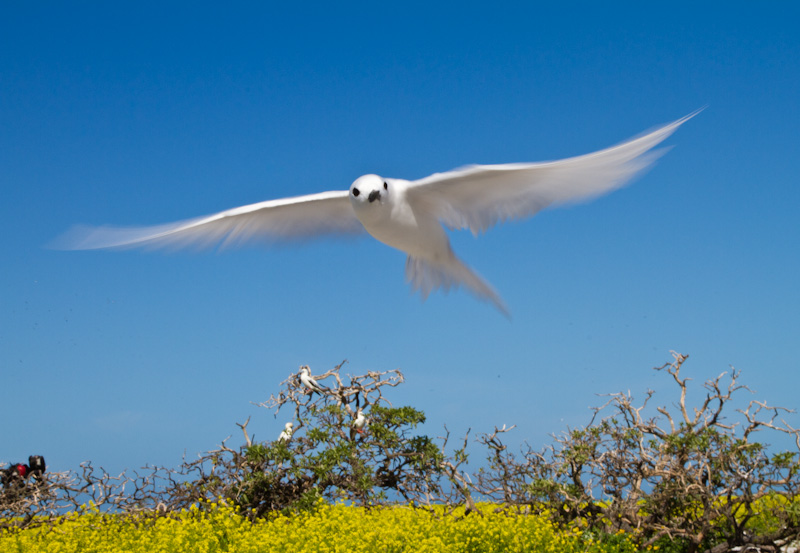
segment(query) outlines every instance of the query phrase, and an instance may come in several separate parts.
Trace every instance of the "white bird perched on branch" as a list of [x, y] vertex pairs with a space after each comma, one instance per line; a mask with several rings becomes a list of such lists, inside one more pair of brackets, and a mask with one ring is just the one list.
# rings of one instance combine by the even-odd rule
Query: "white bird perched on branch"
[[291, 439], [293, 432], [293, 423], [288, 421], [285, 425], [284, 430], [280, 433], [278, 441], [282, 442], [287, 442]]
[[367, 423], [367, 419], [363, 413], [363, 412], [360, 408], [357, 412], [357, 416], [353, 423], [353, 427], [355, 428], [358, 433], [363, 433], [363, 429]]
[[313, 393], [314, 392], [321, 394], [327, 391], [327, 389], [319, 385], [314, 378], [310, 375], [310, 368], [306, 365], [300, 367], [300, 379], [302, 384]]
[[53, 245], [66, 249], [87, 249], [133, 247], [227, 246], [255, 240], [288, 241], [330, 235], [352, 235], [367, 232], [378, 240], [407, 254], [406, 279], [425, 299], [433, 290], [464, 286], [478, 298], [490, 301], [507, 316], [509, 312], [497, 292], [454, 254], [444, 228], [469, 229], [476, 235], [501, 222], [531, 217], [546, 207], [592, 198], [619, 188], [652, 163], [660, 153], [650, 151], [668, 137], [696, 112], [646, 134], [605, 150], [553, 162], [473, 165], [411, 181], [369, 174], [357, 178], [347, 190], [325, 192], [257, 203], [190, 220], [165, 225], [137, 228], [75, 227]]

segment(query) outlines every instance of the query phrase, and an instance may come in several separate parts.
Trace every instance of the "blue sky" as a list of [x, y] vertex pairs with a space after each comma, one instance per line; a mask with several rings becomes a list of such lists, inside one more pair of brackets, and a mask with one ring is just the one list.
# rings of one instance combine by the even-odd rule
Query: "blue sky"
[[[587, 422], [599, 392], [670, 390], [668, 380], [649, 369], [670, 360], [671, 349], [692, 355], [685, 369], [699, 382], [735, 366], [761, 399], [797, 408], [800, 223], [798, 219], [800, 44], [796, 3], [574, 3], [320, 4], [110, 3], [4, 3], [0, 29], [0, 367], [1, 461], [15, 461], [40, 452], [55, 469], [75, 468], [84, 459], [117, 471], [150, 463], [171, 465], [215, 446], [250, 415], [257, 440], [276, 438], [286, 421], [254, 407], [303, 363], [319, 373], [348, 358], [347, 372], [401, 368], [408, 379], [393, 398], [427, 412], [426, 433], [491, 431], [493, 425], [518, 424], [513, 440], [543, 445], [551, 434]], [[268, 199], [345, 188], [364, 172], [411, 179], [467, 164], [551, 160], [609, 146], [706, 105], [707, 109], [668, 139], [669, 153], [633, 185], [590, 203], [541, 213], [531, 220], [495, 228], [477, 239], [467, 232], [451, 234], [457, 253], [497, 288], [514, 315], [511, 321], [463, 291], [432, 295], [424, 304], [404, 284], [404, 255], [370, 239], [221, 252], [62, 252], [44, 246], [75, 223], [133, 225], [169, 222]]]

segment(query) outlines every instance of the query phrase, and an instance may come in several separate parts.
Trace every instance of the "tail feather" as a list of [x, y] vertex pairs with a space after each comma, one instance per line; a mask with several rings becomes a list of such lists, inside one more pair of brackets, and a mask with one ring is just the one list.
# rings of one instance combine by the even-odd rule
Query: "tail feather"
[[510, 318], [510, 312], [505, 304], [493, 287], [461, 261], [454, 255], [445, 262], [435, 262], [415, 257], [409, 256], [406, 262], [406, 281], [410, 283], [413, 291], [419, 291], [424, 301], [433, 290], [440, 289], [446, 293], [452, 288], [456, 288], [463, 285], [479, 299], [492, 302], [499, 311]]

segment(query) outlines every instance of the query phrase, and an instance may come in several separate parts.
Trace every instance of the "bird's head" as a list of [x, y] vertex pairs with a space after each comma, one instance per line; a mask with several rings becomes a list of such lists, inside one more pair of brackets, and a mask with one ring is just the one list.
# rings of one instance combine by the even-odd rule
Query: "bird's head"
[[355, 210], [370, 209], [374, 210], [376, 206], [384, 205], [390, 197], [391, 187], [389, 181], [377, 175], [369, 174], [360, 177], [354, 181], [350, 188], [350, 192], [349, 196], [352, 204]]

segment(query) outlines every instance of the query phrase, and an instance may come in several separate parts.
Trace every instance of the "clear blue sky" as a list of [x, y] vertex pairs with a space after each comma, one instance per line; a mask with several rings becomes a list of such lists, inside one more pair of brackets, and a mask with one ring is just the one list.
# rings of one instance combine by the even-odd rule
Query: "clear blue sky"
[[[699, 382], [735, 366], [763, 400], [798, 408], [800, 200], [800, 41], [798, 3], [704, 3], [447, 3], [355, 4], [106, 2], [36, 3], [4, 2], [0, 22], [0, 416], [0, 461], [15, 461], [40, 452], [55, 469], [68, 469], [87, 459], [116, 471], [149, 463], [172, 465], [216, 445], [250, 415], [257, 439], [275, 439], [286, 421], [250, 404], [266, 399], [302, 363], [319, 373], [348, 358], [348, 372], [401, 368], [408, 381], [393, 397], [428, 413], [427, 433], [439, 435], [445, 422], [455, 432], [517, 423], [514, 439], [542, 446], [550, 434], [587, 421], [597, 393], [670, 389], [650, 368], [668, 361], [671, 348], [692, 356], [686, 368]], [[169, 222], [268, 199], [345, 188], [364, 172], [413, 179], [466, 164], [553, 160], [609, 146], [706, 105], [707, 109], [669, 138], [670, 152], [633, 185], [590, 203], [543, 213], [530, 220], [493, 229], [476, 240], [469, 232], [452, 233], [454, 250], [498, 289], [514, 315], [511, 321], [463, 291], [418, 300], [404, 283], [404, 256], [371, 239], [216, 252], [56, 252], [43, 246], [75, 223], [133, 225]]]

